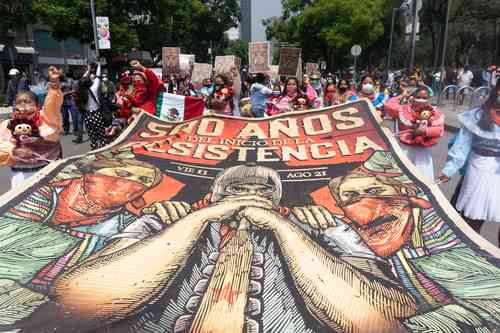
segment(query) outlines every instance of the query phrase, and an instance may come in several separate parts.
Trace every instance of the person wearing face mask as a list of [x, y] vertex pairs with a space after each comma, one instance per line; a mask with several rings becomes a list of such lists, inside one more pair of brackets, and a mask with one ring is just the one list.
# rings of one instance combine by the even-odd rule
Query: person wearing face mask
[[105, 128], [109, 125], [105, 119], [105, 115], [101, 106], [102, 101], [101, 99], [100, 88], [102, 80], [101, 73], [102, 73], [101, 64], [98, 63], [89, 65], [87, 71], [79, 81], [79, 100], [84, 110], [84, 118], [85, 128], [87, 129], [90, 141], [90, 146], [92, 150], [104, 147], [109, 141], [108, 137], [105, 134]]
[[255, 83], [253, 83], [250, 89], [250, 97], [252, 109], [253, 116], [257, 118], [261, 118], [265, 116], [266, 106], [268, 98], [274, 92], [268, 87], [267, 87], [266, 83], [268, 79], [264, 74], [258, 73], [255, 78]]
[[318, 98], [320, 98], [323, 96], [324, 92], [323, 86], [322, 84], [320, 75], [316, 74], [313, 74], [311, 77], [311, 84], [312, 86], [315, 90], [317, 94]]
[[426, 176], [429, 181], [434, 180], [434, 170], [431, 147], [438, 143], [438, 139], [444, 135], [444, 115], [436, 108], [430, 104], [428, 90], [425, 88], [419, 88], [413, 97], [409, 98], [409, 103], [401, 104], [402, 95], [391, 99], [384, 104], [384, 109], [388, 116], [396, 121], [397, 134], [399, 138], [401, 148], [417, 168], [421, 172]]
[[500, 189], [500, 80], [486, 102], [480, 107], [459, 115], [462, 127], [448, 153], [448, 159], [442, 170], [442, 174], [438, 179], [443, 182], [448, 182], [459, 170], [465, 166], [465, 174], [462, 186], [459, 191], [456, 208], [475, 231], [479, 233], [482, 226], [486, 221], [500, 223], [500, 207], [499, 203]]
[[343, 79], [339, 81], [336, 98], [336, 104], [342, 104], [346, 103], [350, 100], [352, 96], [352, 92], [349, 88], [349, 82], [345, 79]]
[[272, 91], [271, 96], [268, 97], [266, 109], [266, 113], [269, 117], [275, 114], [274, 112], [275, 112], [274, 106], [279, 100], [282, 94], [281, 90], [281, 86], [279, 84], [275, 84], [272, 89]]
[[268, 113], [275, 115], [283, 113], [301, 110], [308, 109], [309, 105], [308, 97], [299, 90], [299, 84], [297, 79], [293, 77], [289, 77], [285, 82], [285, 87], [281, 96], [277, 100], [276, 102], [272, 104], [271, 109]]
[[323, 99], [323, 105], [324, 107], [328, 107], [333, 106], [338, 104], [337, 94], [336, 87], [334, 83], [330, 83], [326, 85], [325, 92]]
[[[60, 135], [62, 128], [62, 117], [60, 112], [63, 101], [60, 78], [62, 74], [56, 67], [50, 67], [48, 77], [49, 81], [48, 88], [48, 93], [41, 110], [36, 95], [30, 91], [19, 91], [15, 98], [15, 108], [12, 114], [12, 119], [0, 122], [0, 165], [9, 165], [12, 171], [11, 188], [18, 186], [49, 164], [53, 160], [59, 159], [62, 154], [60, 142]], [[23, 124], [29, 129], [31, 133], [26, 132], [21, 135], [10, 125], [14, 122], [18, 124]]]
[[199, 92], [205, 99], [213, 93], [214, 89], [214, 87], [210, 78], [207, 78], [203, 80], [203, 86], [201, 87]]
[[382, 114], [381, 109], [386, 99], [386, 96], [384, 92], [377, 92], [374, 79], [370, 76], [365, 76], [361, 81], [360, 88], [357, 94], [352, 96], [349, 101], [356, 101], [360, 99], [364, 99], [369, 100], [378, 111], [381, 116]]
[[239, 116], [239, 98], [241, 94], [241, 78], [239, 72], [236, 67], [233, 66], [228, 75], [222, 74], [215, 75], [215, 85], [214, 90], [209, 100], [209, 106], [214, 112], [227, 115]]

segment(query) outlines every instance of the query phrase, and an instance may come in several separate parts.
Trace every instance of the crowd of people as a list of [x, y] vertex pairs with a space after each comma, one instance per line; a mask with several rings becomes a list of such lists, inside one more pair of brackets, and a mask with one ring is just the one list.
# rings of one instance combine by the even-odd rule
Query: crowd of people
[[[200, 85], [192, 81], [189, 74], [165, 76], [163, 80], [150, 69], [143, 66], [139, 59], [129, 59], [129, 69], [121, 74], [115, 85], [99, 63], [89, 65], [86, 72], [77, 77], [54, 67], [50, 67], [45, 92], [41, 93], [35, 88], [29, 89], [19, 70], [11, 70], [12, 79], [8, 86], [8, 102], [14, 107], [11, 119], [0, 124], [0, 135], [3, 139], [0, 162], [13, 168], [12, 187], [25, 180], [52, 161], [62, 156], [60, 135], [76, 134], [75, 143], [82, 144], [84, 129], [88, 133], [91, 149], [98, 149], [107, 145], [131, 123], [137, 113], [146, 112], [153, 115], [157, 114], [157, 100], [161, 92], [203, 99], [207, 111], [234, 116], [261, 118], [292, 112], [333, 106], [360, 100], [368, 100], [382, 118], [395, 120], [394, 134], [398, 139], [402, 150], [429, 182], [446, 182], [460, 170], [462, 178], [453, 201], [457, 209], [477, 231], [485, 221], [500, 222], [500, 207], [497, 203], [500, 184], [500, 79], [500, 70], [491, 65], [482, 75], [483, 83], [492, 89], [488, 100], [480, 107], [462, 114], [460, 118], [463, 127], [450, 145], [447, 161], [439, 177], [435, 177], [432, 149], [444, 135], [444, 114], [429, 101], [435, 92], [424, 80], [420, 70], [406, 76], [389, 75], [383, 78], [375, 73], [364, 73], [357, 83], [349, 71], [344, 77], [337, 73], [313, 73], [299, 77], [272, 77], [265, 73], [252, 74], [232, 68], [230, 73], [204, 78]], [[474, 75], [466, 67], [457, 71], [457, 86], [470, 86]]]

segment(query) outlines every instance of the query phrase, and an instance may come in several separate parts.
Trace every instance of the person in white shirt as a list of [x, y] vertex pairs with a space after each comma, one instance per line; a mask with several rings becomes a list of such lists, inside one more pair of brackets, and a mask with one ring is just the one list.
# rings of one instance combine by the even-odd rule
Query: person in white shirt
[[[458, 79], [458, 83], [459, 89], [466, 87], [470, 87], [472, 83], [474, 76], [472, 72], [468, 67], [467, 65], [465, 68], [459, 70]], [[459, 97], [460, 99], [460, 105], [463, 105], [465, 97], [470, 93], [470, 89], [464, 89], [466, 90], [462, 91]]]

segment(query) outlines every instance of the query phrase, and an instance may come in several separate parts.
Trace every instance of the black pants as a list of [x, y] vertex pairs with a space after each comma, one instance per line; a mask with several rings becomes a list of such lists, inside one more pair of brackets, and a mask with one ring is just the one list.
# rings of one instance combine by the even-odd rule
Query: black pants
[[91, 149], [94, 150], [101, 148], [105, 146], [109, 143], [109, 138], [105, 134], [105, 130], [106, 126], [104, 118], [100, 110], [88, 110], [85, 114], [84, 120], [87, 131], [89, 136]]
[[64, 132], [68, 133], [70, 130], [70, 116], [72, 113], [72, 105], [67, 105], [63, 104], [61, 108], [62, 119], [63, 127]]

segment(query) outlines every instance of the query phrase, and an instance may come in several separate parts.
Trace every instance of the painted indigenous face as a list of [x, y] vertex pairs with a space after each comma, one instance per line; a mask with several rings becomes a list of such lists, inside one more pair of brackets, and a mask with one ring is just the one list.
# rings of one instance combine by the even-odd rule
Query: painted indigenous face
[[366, 177], [358, 178], [346, 178], [340, 185], [338, 194], [341, 200], [340, 205], [353, 227], [375, 254], [381, 257], [388, 257], [394, 255], [409, 239], [414, 227], [414, 222], [412, 217], [412, 211], [408, 198], [399, 193], [395, 186], [385, 184], [373, 176], [367, 175]]
[[271, 199], [273, 194], [275, 190], [274, 186], [270, 185], [263, 184], [247, 183], [234, 183], [229, 185], [225, 188], [225, 192], [226, 196], [255, 195]]
[[155, 171], [149, 168], [138, 166], [124, 166], [122, 167], [104, 168], [99, 170], [92, 174], [86, 174], [84, 177], [84, 186], [86, 195], [90, 200], [100, 204], [104, 207], [111, 207], [121, 205], [134, 200], [141, 196], [146, 190], [154, 185], [155, 177]]

